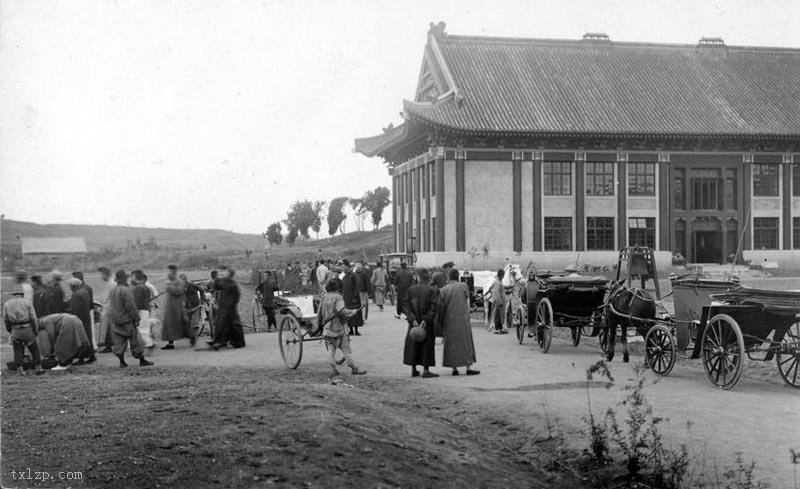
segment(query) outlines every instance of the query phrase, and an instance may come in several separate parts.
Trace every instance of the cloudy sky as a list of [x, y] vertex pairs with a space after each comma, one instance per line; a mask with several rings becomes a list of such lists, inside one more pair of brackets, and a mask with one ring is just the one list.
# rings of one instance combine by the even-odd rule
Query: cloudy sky
[[337, 196], [358, 196], [379, 185], [391, 185], [382, 161], [352, 153], [353, 138], [377, 134], [389, 123], [400, 123], [401, 99], [413, 97], [429, 23], [444, 20], [451, 34], [579, 39], [586, 31], [606, 32], [615, 41], [694, 43], [702, 36], [721, 36], [730, 45], [800, 47], [800, 2], [794, 0], [660, 1], [539, 1], [325, 0], [303, 1], [33, 0], [5, 0], [0, 11], [0, 54], [2, 138], [0, 149], [0, 207], [7, 218], [47, 223], [104, 223], [186, 228], [213, 227], [245, 232], [262, 232], [270, 222], [283, 218], [290, 203], [297, 199], [328, 200]]

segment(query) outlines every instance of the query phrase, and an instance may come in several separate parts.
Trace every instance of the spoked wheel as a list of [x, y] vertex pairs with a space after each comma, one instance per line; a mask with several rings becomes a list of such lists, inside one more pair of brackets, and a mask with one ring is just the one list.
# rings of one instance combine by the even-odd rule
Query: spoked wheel
[[667, 376], [673, 368], [676, 360], [676, 342], [670, 330], [666, 326], [658, 324], [648, 330], [645, 337], [645, 361], [651, 370], [658, 375]]
[[583, 328], [582, 326], [579, 326], [575, 327], [571, 327], [571, 337], [573, 346], [577, 347], [580, 343], [582, 334], [583, 334]]
[[547, 353], [550, 347], [552, 338], [552, 330], [554, 325], [553, 310], [550, 301], [546, 298], [542, 298], [537, 306], [536, 315], [536, 336], [537, 342], [543, 353]]
[[200, 323], [199, 328], [197, 332], [197, 336], [207, 334], [211, 337], [213, 337], [213, 330], [214, 320], [213, 313], [210, 307], [206, 310], [206, 306], [201, 306], [201, 308], [195, 313], [200, 314]]
[[292, 316], [285, 316], [281, 322], [278, 336], [281, 355], [287, 367], [291, 369], [296, 369], [301, 362], [303, 349], [303, 335], [298, 323]]
[[254, 297], [252, 304], [253, 332], [257, 332], [262, 331], [267, 331], [269, 327], [268, 323], [268, 319], [263, 309], [262, 302], [258, 297]]
[[796, 322], [786, 332], [780, 344], [780, 349], [776, 356], [776, 362], [781, 375], [786, 383], [795, 388], [800, 388], [800, 378], [798, 371], [800, 368], [800, 322]]
[[718, 387], [725, 390], [731, 389], [739, 381], [744, 365], [744, 357], [745, 351], [743, 337], [738, 323], [728, 315], [718, 314], [709, 320], [702, 337], [702, 357], [704, 370], [709, 380]]
[[526, 325], [524, 320], [523, 313], [521, 306], [514, 314], [514, 324], [519, 345], [524, 342], [525, 335], [525, 331]]
[[612, 337], [612, 328], [616, 328], [616, 324], [612, 325], [607, 312], [600, 315], [600, 319], [598, 327], [598, 340], [602, 351], [607, 357], [614, 352], [614, 341]]

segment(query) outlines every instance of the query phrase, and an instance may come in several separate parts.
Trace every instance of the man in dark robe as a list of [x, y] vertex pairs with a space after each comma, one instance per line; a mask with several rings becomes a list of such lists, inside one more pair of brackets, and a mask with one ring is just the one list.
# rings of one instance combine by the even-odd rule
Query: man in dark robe
[[91, 300], [88, 291], [84, 288], [81, 280], [74, 277], [68, 280], [68, 285], [71, 291], [71, 296], [69, 301], [70, 313], [75, 316], [81, 321], [86, 337], [89, 341], [83, 350], [78, 355], [78, 364], [91, 363], [95, 362], [96, 358], [91, 343], [92, 334], [91, 311]]
[[50, 307], [50, 302], [48, 290], [42, 280], [42, 276], [38, 274], [33, 274], [31, 279], [33, 290], [33, 301], [32, 301], [37, 317], [43, 317], [52, 313], [53, 312]]
[[[359, 289], [360, 275], [355, 271], [355, 267], [350, 267], [349, 262], [345, 262], [346, 271], [342, 283], [342, 293], [345, 303], [345, 307], [349, 309], [353, 309], [357, 310], [361, 308], [360, 296]], [[353, 315], [348, 318], [348, 322], [349, 334], [355, 336], [361, 335], [357, 329], [363, 325], [363, 317], [360, 312]]]
[[[80, 360], [90, 346], [90, 339], [86, 337], [84, 327], [81, 320], [77, 316], [66, 313], [55, 313], [40, 319], [39, 324], [39, 333], [36, 338], [38, 347], [43, 357], [56, 359], [57, 363], [53, 370], [66, 370], [76, 357]], [[78, 364], [86, 363], [79, 360]]]
[[218, 279], [216, 283], [216, 289], [218, 296], [218, 311], [216, 319], [216, 326], [214, 334], [214, 338], [209, 344], [212, 349], [216, 350], [229, 344], [235, 348], [240, 348], [245, 346], [245, 340], [242, 326], [238, 311], [238, 305], [240, 298], [240, 290], [238, 285], [234, 279], [235, 274], [235, 270], [231, 269], [227, 269], [227, 275]]
[[[438, 374], [430, 372], [429, 368], [435, 365], [435, 339], [434, 324], [436, 320], [439, 300], [439, 290], [434, 286], [429, 284], [429, 273], [425, 268], [418, 272], [420, 282], [410, 287], [407, 294], [404, 308], [408, 325], [408, 332], [405, 338], [403, 361], [405, 365], [412, 366], [412, 378], [420, 375], [416, 365], [422, 365], [423, 369], [422, 378], [429, 378], [438, 377]], [[417, 343], [408, 334], [414, 326], [423, 326], [426, 333], [424, 341]]]
[[67, 311], [69, 307], [65, 297], [65, 293], [62, 285], [63, 275], [59, 270], [52, 270], [51, 275], [50, 284], [48, 288], [49, 290], [49, 294], [51, 313], [62, 313]]
[[469, 290], [466, 284], [458, 281], [459, 277], [458, 269], [451, 269], [449, 275], [450, 281], [440, 291], [439, 319], [443, 329], [443, 366], [453, 368], [453, 375], [459, 375], [458, 367], [466, 367], [466, 375], [478, 375], [480, 371], [469, 368], [476, 362], [475, 351], [470, 322]]
[[175, 349], [174, 341], [186, 338], [190, 338], [190, 345], [194, 347], [195, 341], [195, 337], [193, 333], [185, 306], [186, 283], [178, 277], [177, 268], [175, 265], [169, 265], [168, 269], [166, 289], [166, 297], [163, 320], [162, 339], [168, 342], [162, 349], [165, 350]]
[[366, 323], [368, 319], [369, 305], [369, 297], [372, 292], [371, 273], [366, 264], [362, 262], [355, 265], [355, 272], [358, 276], [359, 294], [360, 301], [363, 308], [362, 310], [363, 322]]
[[262, 281], [256, 289], [256, 293], [260, 295], [262, 307], [268, 321], [268, 331], [277, 329], [275, 314], [275, 306], [274, 302], [275, 298], [275, 291], [277, 287], [276, 276], [271, 272], [266, 272], [263, 277]]
[[403, 262], [400, 269], [397, 272], [394, 279], [394, 283], [397, 296], [396, 299], [396, 311], [395, 318], [400, 319], [401, 315], [404, 311], [404, 306], [409, 288], [413, 285], [413, 276], [407, 269], [407, 264]]

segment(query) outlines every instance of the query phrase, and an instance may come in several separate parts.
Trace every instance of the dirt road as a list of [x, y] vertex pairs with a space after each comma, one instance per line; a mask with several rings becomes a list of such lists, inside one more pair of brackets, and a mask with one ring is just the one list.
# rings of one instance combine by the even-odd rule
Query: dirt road
[[[453, 377], [443, 368], [436, 369], [442, 376], [436, 379], [412, 379], [402, 363], [402, 347], [405, 330], [403, 322], [395, 319], [389, 310], [380, 314], [373, 308], [363, 336], [352, 338], [355, 357], [369, 372], [369, 376], [401, 380], [443, 393], [451, 392], [466, 399], [486, 412], [507, 415], [521, 422], [532, 437], [546, 437], [554, 431], [564, 435], [573, 448], [584, 449], [587, 444], [582, 431], [587, 410], [586, 368], [600, 359], [596, 339], [587, 337], [579, 347], [573, 347], [565, 335], [556, 335], [549, 354], [542, 354], [531, 340], [520, 346], [514, 336], [488, 334], [477, 322], [472, 325], [481, 375], [472, 377]], [[758, 463], [757, 476], [776, 487], [791, 487], [794, 483], [789, 448], [800, 449], [800, 392], [783, 385], [774, 364], [747, 363], [741, 382], [731, 391], [719, 391], [706, 380], [698, 361], [680, 361], [668, 378], [658, 378], [647, 373], [655, 381], [646, 388], [647, 398], [654, 407], [654, 414], [669, 420], [661, 426], [673, 446], [686, 443], [699, 470], [712, 470], [715, 464], [721, 467], [731, 464], [738, 450]], [[247, 336], [248, 347], [240, 350], [198, 351], [190, 349], [187, 341], [177, 343], [178, 349], [171, 351], [154, 350], [151, 358], [166, 376], [172, 368], [198, 366], [263, 368], [265, 375], [278, 376], [291, 375], [282, 368], [276, 333], [260, 333]], [[611, 389], [593, 388], [589, 390], [594, 411], [601, 414], [608, 408], [624, 409], [616, 404], [625, 397], [624, 387], [635, 378], [632, 367], [642, 356], [632, 353], [632, 363], [625, 364], [616, 360], [610, 365], [616, 382]], [[300, 370], [314, 374], [327, 372], [327, 352], [319, 342], [306, 343]], [[117, 360], [110, 355], [100, 355], [99, 367], [114, 368]], [[441, 363], [441, 345], [437, 345], [437, 360]], [[360, 378], [345, 378], [357, 386]], [[4, 358], [9, 353], [3, 346]]]

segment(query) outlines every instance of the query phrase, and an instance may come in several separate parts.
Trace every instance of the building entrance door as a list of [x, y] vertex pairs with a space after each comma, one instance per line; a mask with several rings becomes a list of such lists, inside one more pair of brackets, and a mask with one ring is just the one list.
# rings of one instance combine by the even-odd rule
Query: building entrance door
[[697, 263], [723, 263], [722, 242], [722, 231], [697, 231], [692, 234], [694, 234], [694, 261]]

